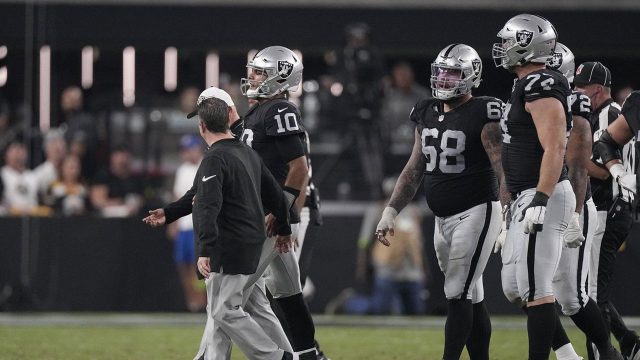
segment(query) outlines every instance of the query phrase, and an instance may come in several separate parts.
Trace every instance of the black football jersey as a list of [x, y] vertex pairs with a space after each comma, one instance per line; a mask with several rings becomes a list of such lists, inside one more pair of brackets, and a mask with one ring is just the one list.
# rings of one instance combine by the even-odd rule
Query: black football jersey
[[624, 103], [622, 108], [621, 113], [625, 118], [634, 136], [637, 136], [640, 129], [640, 91], [632, 91], [626, 99]]
[[[510, 99], [505, 108], [501, 121], [501, 126], [503, 134], [503, 141], [502, 162], [508, 190], [514, 195], [524, 190], [537, 187], [541, 162], [544, 151], [540, 143], [534, 122], [530, 113], [525, 110], [525, 103], [544, 98], [554, 98], [561, 102], [565, 112], [567, 133], [571, 128], [571, 119], [570, 103], [571, 92], [568, 82], [562, 74], [552, 70], [542, 69], [533, 72], [515, 82]], [[559, 181], [567, 180], [567, 173], [566, 166], [563, 166]]]
[[279, 151], [276, 145], [276, 139], [279, 137], [292, 136], [298, 136], [302, 140], [306, 156], [307, 147], [306, 132], [301, 121], [301, 114], [297, 107], [292, 103], [284, 99], [275, 99], [261, 104], [256, 104], [250, 108], [244, 118], [244, 127], [241, 140], [254, 149], [262, 158], [265, 164], [280, 184], [283, 185], [286, 179], [288, 172], [288, 162], [294, 158], [288, 158]]
[[[580, 116], [587, 120], [591, 128], [590, 118], [592, 111], [590, 98], [584, 94], [580, 92], [576, 91], [572, 91], [571, 100], [571, 110], [572, 116]], [[589, 200], [592, 197], [590, 181], [587, 181], [587, 186], [585, 198], [585, 201]]]
[[479, 204], [497, 200], [498, 186], [497, 179], [481, 140], [481, 133], [484, 125], [490, 122], [498, 122], [502, 115], [503, 103], [498, 99], [491, 97], [472, 97], [469, 101], [450, 111], [444, 113], [442, 101], [435, 99], [429, 99], [418, 102], [411, 112], [410, 119], [416, 123], [416, 129], [422, 140], [422, 151], [427, 161], [424, 180], [427, 204], [437, 217], [450, 216], [461, 212]]

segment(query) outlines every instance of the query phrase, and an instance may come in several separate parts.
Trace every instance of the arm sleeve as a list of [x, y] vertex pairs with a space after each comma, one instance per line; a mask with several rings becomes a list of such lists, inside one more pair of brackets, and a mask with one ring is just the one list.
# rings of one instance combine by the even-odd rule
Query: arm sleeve
[[181, 198], [167, 205], [164, 209], [166, 220], [166, 224], [169, 224], [184, 216], [188, 215], [192, 213], [192, 207], [193, 199], [196, 193], [196, 188], [194, 183], [191, 189], [186, 192]]
[[289, 213], [287, 204], [282, 189], [273, 176], [266, 167], [261, 160], [261, 200], [266, 209], [276, 217], [276, 233], [279, 235], [291, 235], [291, 229], [289, 223]]
[[633, 91], [627, 98], [625, 101], [621, 111], [634, 135], [636, 135], [639, 130], [640, 132], [640, 91]]
[[196, 247], [199, 257], [208, 257], [212, 256], [214, 246], [219, 237], [218, 216], [222, 207], [223, 199], [223, 185], [224, 181], [223, 164], [223, 160], [215, 156], [208, 156], [202, 162], [199, 174], [206, 176], [209, 180], [201, 182], [197, 196], [197, 200], [194, 205], [194, 215], [198, 218], [193, 220], [199, 224], [196, 236]]

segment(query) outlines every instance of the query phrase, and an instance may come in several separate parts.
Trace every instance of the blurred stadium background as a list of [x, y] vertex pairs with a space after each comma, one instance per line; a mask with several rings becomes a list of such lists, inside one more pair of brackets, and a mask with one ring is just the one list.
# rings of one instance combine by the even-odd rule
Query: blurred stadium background
[[[35, 170], [18, 197], [4, 186], [0, 224], [0, 310], [9, 314], [22, 311], [186, 312], [188, 307], [173, 260], [172, 234], [163, 229], [146, 228], [140, 220], [144, 212], [172, 201], [173, 178], [181, 161], [179, 142], [184, 135], [196, 133], [195, 123], [185, 119], [198, 93], [207, 86], [218, 86], [232, 93], [241, 113], [249, 107], [239, 93], [239, 82], [252, 51], [271, 45], [283, 45], [301, 52], [305, 68], [303, 90], [293, 95], [311, 137], [314, 180], [321, 192], [324, 223], [312, 236], [317, 240], [309, 274], [314, 288], [307, 289], [310, 309], [315, 313], [370, 312], [357, 304], [346, 306], [347, 299], [366, 299], [370, 294], [374, 270], [370, 257], [376, 256], [367, 236], [374, 232], [370, 222], [383, 202], [385, 183], [399, 173], [410, 153], [413, 130], [406, 118], [415, 99], [429, 93], [429, 65], [440, 49], [451, 43], [465, 43], [474, 47], [484, 59], [483, 83], [475, 94], [508, 97], [513, 76], [494, 66], [489, 52], [498, 30], [509, 17], [525, 11], [546, 16], [558, 29], [559, 40], [574, 51], [577, 63], [598, 59], [612, 69], [615, 96], [640, 86], [640, 1], [631, 0], [448, 0], [99, 0], [65, 1], [0, 1], [0, 150], [3, 166], [24, 160], [26, 173], [47, 161], [46, 145], [62, 136], [68, 152], [80, 155], [81, 203], [52, 195], [50, 182], [32, 194], [29, 181], [39, 181]], [[420, 193], [416, 197], [422, 233], [424, 279], [419, 279], [425, 315], [441, 315], [447, 310], [432, 242], [433, 218]], [[638, 274], [640, 247], [636, 225], [616, 265], [613, 297], [621, 314], [640, 317]], [[115, 153], [124, 149], [132, 155], [121, 160], [131, 174], [131, 193], [117, 206], [105, 206], [91, 194], [95, 185], [109, 185], [99, 179]], [[506, 302], [500, 287], [500, 257], [492, 255], [484, 277], [488, 308], [492, 314], [517, 314], [517, 310]], [[342, 64], [348, 31], [356, 22], [369, 35], [371, 60], [351, 68]], [[368, 117], [354, 111], [348, 92], [351, 83], [376, 90], [374, 100], [364, 106], [374, 115]], [[9, 148], [16, 140], [25, 144], [24, 158]], [[403, 310], [396, 300], [387, 312], [399, 315]]]

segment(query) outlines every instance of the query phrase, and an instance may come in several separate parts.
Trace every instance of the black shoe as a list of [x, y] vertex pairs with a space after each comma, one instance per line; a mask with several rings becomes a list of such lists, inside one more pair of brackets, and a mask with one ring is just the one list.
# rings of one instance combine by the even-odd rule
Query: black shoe
[[315, 352], [307, 352], [303, 354], [300, 354], [299, 356], [299, 360], [316, 360], [316, 356]]
[[631, 350], [628, 355], [625, 356], [625, 359], [628, 360], [640, 360], [640, 339], [638, 339]]
[[623, 356], [612, 346], [611, 346], [609, 350], [605, 353], [601, 353], [599, 359], [602, 360], [625, 360]]
[[282, 358], [282, 360], [293, 360], [293, 354], [286, 351], [284, 351]]
[[317, 350], [317, 360], [332, 360], [326, 356], [320, 348], [319, 343], [315, 340], [314, 339], [314, 343]]

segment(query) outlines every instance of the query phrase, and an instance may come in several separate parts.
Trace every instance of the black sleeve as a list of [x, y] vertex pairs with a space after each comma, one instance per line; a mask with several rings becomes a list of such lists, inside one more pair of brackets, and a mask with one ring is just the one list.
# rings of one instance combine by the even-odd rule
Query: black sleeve
[[272, 104], [266, 111], [264, 118], [264, 123], [265, 131], [268, 136], [274, 136], [276, 137], [302, 133], [305, 131], [302, 125], [300, 112], [293, 104], [285, 101]]
[[486, 104], [486, 117], [485, 124], [493, 122], [500, 122], [504, 110], [505, 104], [500, 99], [496, 98], [489, 98]]
[[631, 130], [634, 135], [640, 130], [640, 91], [633, 91], [626, 99], [622, 108], [621, 112], [624, 116]]
[[223, 184], [224, 180], [223, 165], [223, 160], [216, 156], [208, 156], [203, 159], [200, 167], [199, 176], [203, 175], [197, 194], [197, 198], [194, 205], [194, 217], [197, 213], [197, 219], [193, 220], [199, 224], [196, 236], [196, 249], [199, 257], [208, 257], [212, 256], [214, 246], [219, 237], [218, 218], [223, 202]]
[[524, 98], [525, 102], [532, 102], [539, 99], [546, 98], [554, 98], [560, 101], [564, 105], [566, 106], [570, 92], [566, 79], [560, 74], [554, 74], [546, 72], [535, 72], [525, 77]]
[[164, 209], [166, 220], [166, 224], [169, 224], [184, 216], [188, 215], [192, 213], [193, 199], [196, 193], [195, 183], [181, 198], [171, 203], [164, 207]]
[[293, 134], [289, 136], [279, 137], [275, 138], [275, 143], [278, 153], [283, 160], [288, 163], [288, 162], [297, 158], [301, 156], [305, 155], [305, 146], [302, 140], [301, 135], [297, 134]]
[[281, 187], [261, 160], [261, 200], [266, 210], [274, 215], [276, 219], [276, 233], [279, 235], [291, 235], [291, 229], [289, 223], [289, 210]]
[[592, 110], [590, 98], [584, 94], [577, 92], [573, 92], [571, 96], [571, 111], [573, 115], [577, 115], [589, 120]]

